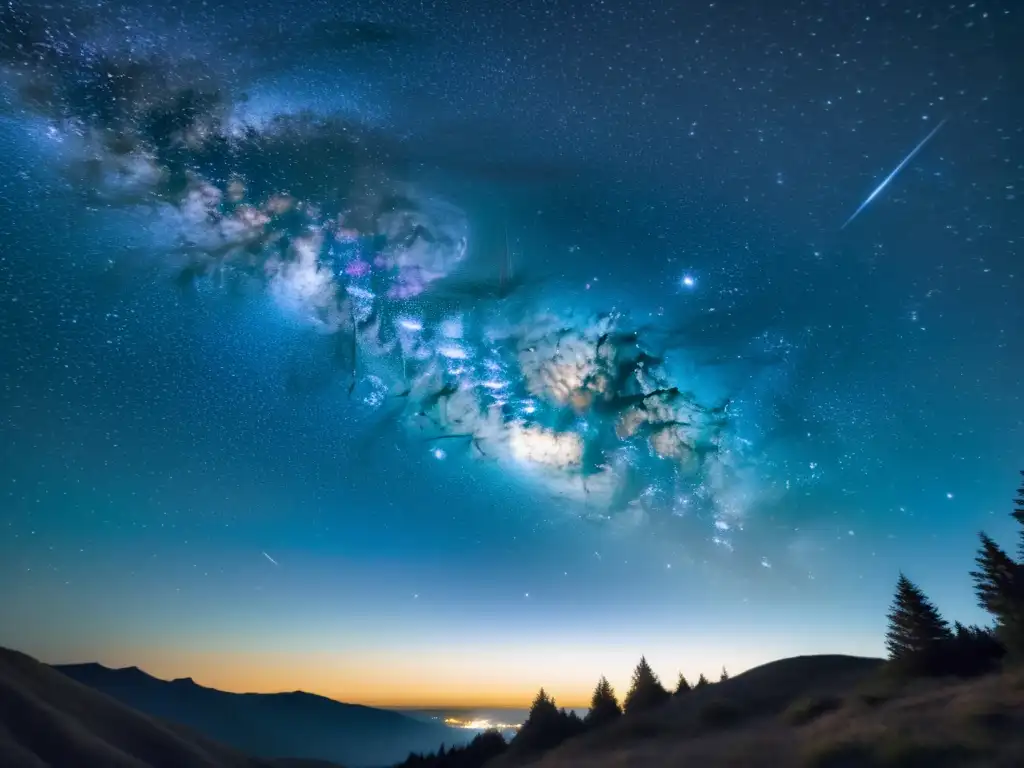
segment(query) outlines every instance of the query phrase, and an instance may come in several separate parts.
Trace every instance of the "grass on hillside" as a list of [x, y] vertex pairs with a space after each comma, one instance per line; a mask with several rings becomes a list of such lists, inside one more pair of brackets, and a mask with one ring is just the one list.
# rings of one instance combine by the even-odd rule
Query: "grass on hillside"
[[970, 680], [921, 680], [903, 683], [875, 671], [848, 686], [831, 685], [825, 680], [787, 701], [751, 687], [713, 685], [688, 701], [685, 696], [664, 709], [621, 721], [603, 733], [595, 733], [563, 745], [536, 762], [537, 768], [659, 768], [699, 766], [713, 768], [947, 768], [965, 766], [1012, 768], [1024, 767], [1024, 672], [1011, 672]]

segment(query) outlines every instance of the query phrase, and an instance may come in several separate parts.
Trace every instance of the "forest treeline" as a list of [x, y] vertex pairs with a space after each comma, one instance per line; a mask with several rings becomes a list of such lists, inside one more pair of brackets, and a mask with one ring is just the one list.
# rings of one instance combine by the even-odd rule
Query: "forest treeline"
[[1005, 663], [1017, 665], [1024, 663], [1024, 482], [1014, 501], [1013, 517], [1019, 525], [1017, 551], [1014, 557], [984, 532], [979, 533], [979, 545], [975, 560], [976, 568], [969, 573], [979, 605], [990, 617], [990, 624], [983, 627], [948, 622], [919, 586], [902, 573], [898, 577], [895, 596], [889, 612], [886, 645], [891, 670], [911, 675], [949, 675], [968, 676], [988, 673]]
[[[634, 670], [630, 688], [621, 703], [610, 683], [603, 675], [595, 686], [587, 716], [581, 717], [573, 711], [558, 707], [554, 699], [542, 688], [532, 702], [527, 719], [508, 743], [499, 731], [485, 731], [464, 746], [441, 747], [437, 752], [425, 755], [412, 754], [398, 768], [478, 768], [490, 759], [508, 751], [514, 755], [531, 756], [548, 751], [569, 739], [595, 729], [604, 727], [620, 718], [660, 707], [673, 698], [711, 684], [703, 673], [692, 686], [681, 673], [674, 689], [670, 690], [665, 687], [644, 656]], [[719, 680], [728, 680], [728, 672], [723, 667]]]
[[[982, 531], [974, 569], [969, 573], [979, 605], [988, 613], [991, 622], [985, 626], [949, 623], [922, 590], [903, 573], [899, 573], [885, 640], [888, 656], [885, 672], [904, 678], [943, 676], [969, 677], [986, 674], [1007, 665], [1024, 665], [1024, 482], [1015, 497], [1012, 515], [1020, 526], [1017, 550], [1014, 557]], [[656, 709], [713, 683], [702, 673], [692, 686], [681, 673], [672, 692], [666, 688], [643, 656], [633, 671], [631, 686], [621, 703], [609, 682], [602, 676], [594, 689], [588, 713], [583, 717], [556, 705], [555, 700], [542, 688], [532, 703], [528, 716], [510, 742], [497, 731], [482, 732], [466, 745], [440, 749], [428, 755], [412, 754], [396, 768], [478, 768], [499, 755], [534, 757], [588, 731], [604, 728], [621, 718]], [[723, 668], [718, 682], [728, 680], [728, 672]]]

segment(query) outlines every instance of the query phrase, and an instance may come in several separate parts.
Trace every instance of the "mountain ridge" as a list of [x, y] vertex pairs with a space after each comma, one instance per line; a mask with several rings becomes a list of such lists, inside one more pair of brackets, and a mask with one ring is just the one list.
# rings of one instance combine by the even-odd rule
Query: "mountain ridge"
[[443, 743], [450, 745], [469, 740], [467, 732], [420, 720], [395, 711], [348, 703], [304, 691], [265, 693], [234, 693], [200, 685], [191, 677], [163, 680], [137, 667], [110, 668], [96, 662], [53, 665], [53, 669], [78, 682], [102, 692], [143, 713], [186, 726], [244, 752], [266, 758], [297, 758], [327, 760], [351, 766], [377, 766], [402, 762], [410, 752], [435, 750]]
[[[105, 768], [314, 768], [312, 764], [297, 760], [265, 760], [249, 756], [208, 738], [186, 726], [161, 720], [136, 711], [113, 698], [80, 683], [24, 653], [0, 647], [0, 764], [6, 768], [57, 768], [101, 765]], [[323, 762], [317, 768], [341, 768], [335, 764]]]
[[152, 674], [135, 665], [123, 667], [111, 667], [98, 662], [79, 662], [75, 663], [49, 664], [51, 667], [64, 674], [74, 677], [80, 674], [104, 674], [115, 673], [119, 675], [134, 676], [141, 680], [172, 685], [189, 685], [195, 688], [233, 696], [280, 696], [299, 695], [328, 701], [350, 708], [391, 713], [404, 718], [416, 720], [395, 709], [346, 702], [340, 699], [299, 689], [263, 692], [249, 691], [228, 691], [200, 683], [190, 676], [166, 679]]

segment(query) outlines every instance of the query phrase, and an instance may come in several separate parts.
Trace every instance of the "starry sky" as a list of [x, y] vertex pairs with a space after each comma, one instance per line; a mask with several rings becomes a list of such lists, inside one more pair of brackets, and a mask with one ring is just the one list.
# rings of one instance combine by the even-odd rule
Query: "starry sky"
[[523, 706], [542, 684], [564, 705], [582, 705], [602, 673], [623, 691], [641, 653], [665, 679], [743, 668], [801, 652], [881, 655], [886, 606], [901, 568], [953, 619], [980, 621], [968, 580], [977, 529], [1010, 536], [1010, 502], [1024, 458], [1024, 215], [1024, 70], [1012, 65], [1024, 12], [1009, 2], [600, 1], [186, 2], [10, 2], [0, 12], [0, 642], [53, 662], [96, 660], [237, 691], [308, 690], [348, 701], [391, 706]]

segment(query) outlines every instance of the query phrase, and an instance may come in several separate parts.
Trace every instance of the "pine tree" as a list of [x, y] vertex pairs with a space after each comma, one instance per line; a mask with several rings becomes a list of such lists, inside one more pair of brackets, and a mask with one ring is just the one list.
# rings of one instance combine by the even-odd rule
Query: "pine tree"
[[691, 686], [682, 673], [680, 673], [674, 695], [679, 696], [692, 690]]
[[622, 714], [622, 710], [612, 687], [606, 678], [602, 676], [599, 681], [593, 693], [589, 711], [585, 719], [586, 727], [593, 728], [601, 727], [617, 719]]
[[511, 745], [519, 751], [530, 753], [544, 751], [558, 745], [563, 739], [563, 725], [561, 715], [554, 700], [542, 687], [532, 703], [527, 719], [518, 731]]
[[723, 682], [729, 679], [729, 675], [725, 667], [723, 666], [720, 677], [720, 682]]
[[669, 699], [670, 695], [651, 668], [645, 657], [642, 657], [634, 671], [630, 690], [627, 694], [623, 703], [623, 708], [626, 715], [651, 709], [659, 706]]
[[[1020, 540], [1018, 546], [1018, 556], [1019, 564], [1024, 568], [1024, 481], [1017, 492], [1017, 496], [1014, 503], [1015, 507], [1012, 514], [1021, 527], [1019, 532]], [[1022, 470], [1020, 475], [1024, 476], [1024, 470]]]
[[959, 622], [955, 622], [953, 630], [953, 639], [949, 646], [949, 653], [945, 655], [943, 671], [952, 674], [962, 676], [973, 676], [985, 674], [996, 668], [1005, 655], [1005, 649], [997, 638], [993, 629], [980, 627], [975, 625], [966, 626]]
[[554, 699], [547, 694], [545, 690], [541, 688], [531, 705], [526, 724], [533, 722], [540, 722], [551, 719], [559, 713]]
[[578, 735], [586, 731], [586, 722], [574, 711], [567, 711], [564, 707], [559, 712], [560, 722], [560, 742]]
[[981, 544], [975, 561], [979, 569], [971, 572], [979, 605], [995, 618], [995, 634], [1012, 658], [1024, 658], [1024, 566], [1015, 562], [1001, 547], [985, 534], [980, 533]]
[[975, 585], [975, 592], [980, 606], [995, 617], [999, 621], [1008, 613], [1014, 592], [1014, 583], [1017, 577], [1018, 565], [997, 543], [982, 531], [979, 535], [981, 545], [975, 560], [979, 569], [970, 573]]
[[894, 600], [888, 616], [889, 628], [886, 634], [886, 645], [890, 660], [916, 667], [920, 665], [921, 672], [931, 668], [935, 654], [940, 650], [942, 643], [951, 639], [952, 635], [948, 624], [941, 616], [936, 608], [920, 589], [904, 575], [900, 573]]
[[699, 689], [705, 687], [710, 684], [709, 681], [703, 673], [701, 673], [696, 684], [695, 683], [694, 690]]

